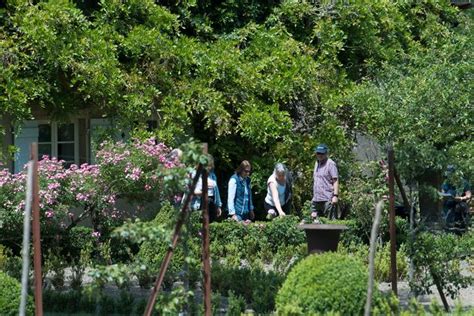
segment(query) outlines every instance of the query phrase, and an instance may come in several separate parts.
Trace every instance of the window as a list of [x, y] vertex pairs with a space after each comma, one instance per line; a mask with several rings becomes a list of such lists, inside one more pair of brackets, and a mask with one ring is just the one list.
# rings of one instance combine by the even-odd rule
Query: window
[[54, 122], [52, 123], [40, 123], [38, 126], [38, 154], [40, 159], [43, 155], [47, 155], [51, 157], [56, 157], [60, 160], [65, 160], [65, 167], [69, 167], [72, 163], [78, 163], [77, 128], [77, 124], [73, 123], [60, 124]]

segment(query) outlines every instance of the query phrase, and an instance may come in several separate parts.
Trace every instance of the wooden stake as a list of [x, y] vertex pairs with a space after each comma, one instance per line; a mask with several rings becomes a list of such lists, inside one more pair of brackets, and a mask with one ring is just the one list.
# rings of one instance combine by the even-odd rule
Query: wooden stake
[[34, 261], [34, 269], [35, 291], [35, 316], [43, 316], [42, 288], [42, 277], [41, 254], [40, 218], [39, 197], [38, 161], [38, 147], [37, 143], [32, 143], [30, 148], [31, 158], [33, 162], [33, 198], [32, 209], [33, 223], [32, 227], [33, 233]]
[[[207, 184], [208, 173], [207, 168], [204, 168], [202, 174], [202, 201], [201, 205], [202, 211], [202, 230], [203, 228], [202, 237], [202, 250], [203, 272], [203, 280], [204, 285], [203, 289], [204, 303], [204, 310], [206, 316], [211, 316], [212, 311], [211, 302], [211, 277], [210, 256], [209, 243], [210, 245], [209, 228], [209, 219], [208, 196], [208, 182]], [[207, 143], [203, 144], [203, 153], [207, 154], [208, 150]]]

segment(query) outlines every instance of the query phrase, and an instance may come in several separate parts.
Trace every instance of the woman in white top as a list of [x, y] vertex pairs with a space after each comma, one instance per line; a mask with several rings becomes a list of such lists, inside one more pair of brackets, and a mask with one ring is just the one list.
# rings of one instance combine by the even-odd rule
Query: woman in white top
[[[217, 218], [221, 216], [222, 211], [221, 210], [222, 204], [216, 176], [214, 172], [214, 161], [213, 157], [209, 154], [209, 160], [207, 168], [208, 176], [207, 180], [208, 188], [208, 206], [209, 216], [210, 222], [214, 222]], [[202, 177], [200, 177], [196, 185], [193, 199], [191, 203], [191, 207], [193, 210], [197, 210], [201, 209], [202, 191]], [[193, 171], [192, 176], [193, 178], [196, 172], [197, 171]]]
[[281, 216], [285, 216], [289, 211], [289, 194], [291, 191], [290, 184], [288, 180], [288, 171], [286, 167], [281, 163], [276, 163], [273, 173], [268, 179], [267, 184], [267, 194], [265, 198], [264, 207], [270, 217]]

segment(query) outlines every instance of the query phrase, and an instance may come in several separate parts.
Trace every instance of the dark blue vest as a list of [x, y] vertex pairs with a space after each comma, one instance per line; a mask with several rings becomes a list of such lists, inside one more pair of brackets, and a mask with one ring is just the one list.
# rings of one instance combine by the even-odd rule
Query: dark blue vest
[[[250, 183], [251, 181], [249, 177], [242, 179], [239, 175], [235, 174], [231, 178], [236, 179], [236, 193], [234, 201], [234, 205], [236, 214], [240, 215], [247, 214], [252, 210], [253, 210], [252, 197], [251, 187]], [[245, 186], [247, 187], [248, 195], [248, 200], [244, 202], [245, 192]]]

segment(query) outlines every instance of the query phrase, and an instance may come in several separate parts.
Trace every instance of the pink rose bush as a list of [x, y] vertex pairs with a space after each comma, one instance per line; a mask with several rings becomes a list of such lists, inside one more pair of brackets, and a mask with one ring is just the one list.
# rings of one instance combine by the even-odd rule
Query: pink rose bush
[[[152, 138], [143, 141], [135, 140], [129, 143], [103, 142], [96, 156], [97, 164], [72, 165], [68, 168], [63, 167], [65, 162], [45, 156], [39, 161], [38, 167], [40, 190], [39, 189], [42, 232], [46, 239], [68, 229], [87, 217], [91, 218], [97, 237], [103, 236], [103, 232], [122, 223], [124, 213], [117, 205], [117, 199], [123, 199], [139, 205], [152, 201], [167, 199], [172, 200], [178, 192], [182, 192], [188, 180], [186, 168], [175, 155], [170, 155], [171, 149]], [[0, 165], [0, 235], [4, 237], [8, 236], [21, 240], [21, 236], [26, 190], [26, 169], [14, 175]]]

